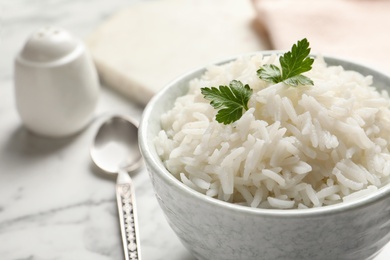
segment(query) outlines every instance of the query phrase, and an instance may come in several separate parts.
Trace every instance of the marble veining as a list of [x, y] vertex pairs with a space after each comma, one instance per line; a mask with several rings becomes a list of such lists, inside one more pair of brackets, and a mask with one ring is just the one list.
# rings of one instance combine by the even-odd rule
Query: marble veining
[[[133, 0], [102, 0], [90, 1], [64, 0], [40, 1], [17, 0], [0, 2], [0, 106], [0, 260], [117, 260], [124, 259], [121, 240], [115, 193], [115, 178], [106, 177], [92, 165], [89, 155], [89, 149], [98, 126], [111, 113], [121, 113], [129, 115], [139, 120], [143, 109], [109, 89], [102, 86], [98, 105], [94, 119], [83, 131], [72, 137], [61, 139], [49, 139], [37, 136], [29, 132], [23, 127], [16, 110], [14, 96], [13, 67], [14, 58], [29, 34], [42, 26], [53, 25], [62, 27], [83, 39], [105, 19], [119, 10], [139, 1]], [[157, 259], [190, 260], [194, 259], [179, 241], [170, 228], [155, 198], [151, 183], [145, 169], [132, 176], [136, 193], [142, 252], [143, 259]]]
[[[89, 155], [89, 148], [99, 123], [103, 121], [105, 116], [112, 113], [125, 113], [139, 120], [143, 108], [132, 103], [103, 86], [94, 120], [80, 134], [64, 139], [46, 139], [30, 133], [22, 125], [15, 107], [13, 77], [13, 59], [28, 35], [38, 28], [49, 25], [56, 25], [68, 30], [82, 39], [110, 15], [141, 0], [98, 0], [90, 1], [68, 0], [48, 0], [42, 1], [14, 0], [0, 2], [0, 177], [0, 260], [124, 260], [122, 248], [115, 194], [115, 180], [104, 176], [92, 165]], [[151, 182], [145, 168], [132, 177], [136, 193], [140, 234], [143, 260], [169, 259], [174, 260], [191, 260], [195, 259], [181, 243], [167, 223], [152, 189]], [[390, 254], [390, 245], [374, 260], [386, 260]]]

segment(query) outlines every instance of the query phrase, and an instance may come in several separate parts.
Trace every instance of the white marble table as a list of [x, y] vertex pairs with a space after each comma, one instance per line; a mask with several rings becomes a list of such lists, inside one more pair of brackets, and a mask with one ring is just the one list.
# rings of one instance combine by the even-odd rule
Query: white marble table
[[[116, 260], [123, 259], [117, 215], [114, 179], [106, 178], [92, 165], [89, 155], [89, 148], [99, 123], [110, 113], [123, 113], [139, 119], [143, 109], [116, 94], [103, 86], [94, 121], [80, 134], [71, 138], [59, 140], [42, 138], [32, 134], [23, 127], [15, 107], [13, 88], [13, 59], [25, 39], [32, 31], [47, 25], [61, 26], [81, 38], [85, 37], [108, 16], [122, 8], [127, 7], [135, 1], [115, 0], [100, 0], [88, 1], [68, 0], [46, 1], [15, 0], [0, 3], [0, 174], [0, 260], [33, 260]], [[134, 176], [134, 180], [138, 202], [138, 209], [143, 259], [188, 259], [193, 259], [187, 250], [183, 247], [169, 227], [157, 203], [145, 169]]]
[[[123, 259], [119, 233], [114, 190], [114, 180], [103, 176], [91, 163], [89, 155], [89, 147], [99, 123], [110, 113], [124, 113], [139, 119], [143, 109], [121, 97], [103, 86], [94, 121], [81, 133], [71, 138], [58, 140], [39, 137], [28, 132], [22, 125], [15, 108], [13, 88], [13, 59], [25, 39], [33, 30], [46, 25], [57, 25], [69, 30], [79, 37], [83, 38], [108, 16], [121, 8], [128, 6], [137, 0], [98, 0], [90, 1], [68, 0], [44, 1], [14, 0], [0, 3], [0, 197], [0, 260], [116, 260]], [[137, 195], [143, 260], [167, 259], [174, 260], [190, 260], [194, 259], [178, 240], [169, 227], [157, 203], [147, 174], [145, 169], [133, 177]], [[389, 245], [375, 260], [389, 259], [390, 253]]]

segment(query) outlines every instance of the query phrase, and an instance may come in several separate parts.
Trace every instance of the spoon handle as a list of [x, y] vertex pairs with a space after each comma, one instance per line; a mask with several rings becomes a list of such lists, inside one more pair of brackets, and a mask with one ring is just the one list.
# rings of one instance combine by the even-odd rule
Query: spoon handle
[[118, 175], [116, 187], [116, 192], [118, 209], [121, 231], [123, 245], [125, 257], [125, 260], [141, 260], [139, 241], [138, 224], [135, 201], [135, 195], [133, 185], [130, 177], [127, 172], [123, 171], [119, 171]]

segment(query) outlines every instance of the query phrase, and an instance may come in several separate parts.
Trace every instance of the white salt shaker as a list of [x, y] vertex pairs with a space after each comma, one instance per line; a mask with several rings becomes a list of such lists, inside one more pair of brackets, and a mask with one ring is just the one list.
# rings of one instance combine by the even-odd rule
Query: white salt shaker
[[74, 134], [84, 128], [92, 118], [99, 94], [99, 83], [97, 73], [92, 60], [83, 43], [68, 32], [60, 28], [50, 27], [45, 27], [36, 31], [29, 37], [21, 51], [16, 57], [14, 70], [16, 107], [25, 126], [34, 133], [50, 137], [62, 137]]

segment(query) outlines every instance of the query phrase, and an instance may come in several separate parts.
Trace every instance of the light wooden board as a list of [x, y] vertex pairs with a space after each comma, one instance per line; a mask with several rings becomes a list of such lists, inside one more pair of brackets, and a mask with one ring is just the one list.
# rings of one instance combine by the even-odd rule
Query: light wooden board
[[169, 82], [180, 75], [198, 67], [240, 54], [264, 49], [265, 45], [258, 33], [253, 29], [252, 24], [255, 15], [250, 0], [159, 0], [134, 4], [114, 15], [92, 33], [86, 42], [92, 54], [101, 79], [103, 83], [119, 91], [139, 103], [146, 104], [152, 96]]

